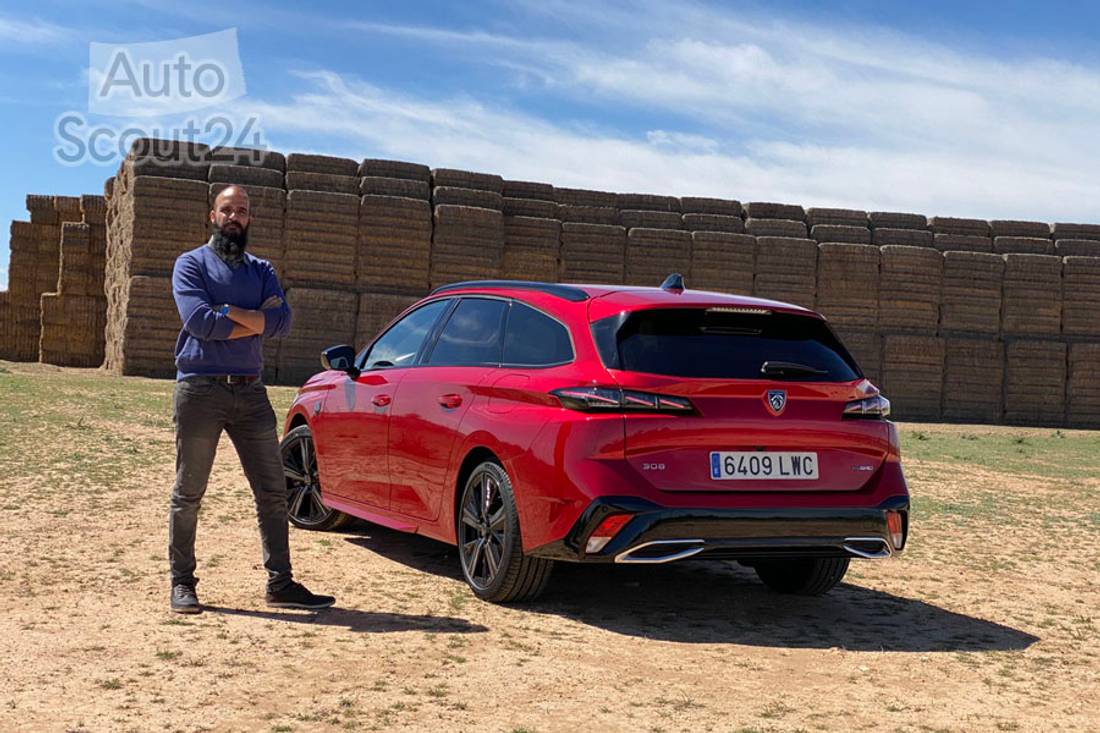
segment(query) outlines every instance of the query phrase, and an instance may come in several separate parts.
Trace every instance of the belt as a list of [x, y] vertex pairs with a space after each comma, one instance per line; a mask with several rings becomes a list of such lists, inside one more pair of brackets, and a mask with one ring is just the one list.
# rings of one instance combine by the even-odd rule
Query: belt
[[248, 384], [260, 380], [260, 376], [236, 375], [203, 375], [206, 377], [220, 383], [233, 384]]

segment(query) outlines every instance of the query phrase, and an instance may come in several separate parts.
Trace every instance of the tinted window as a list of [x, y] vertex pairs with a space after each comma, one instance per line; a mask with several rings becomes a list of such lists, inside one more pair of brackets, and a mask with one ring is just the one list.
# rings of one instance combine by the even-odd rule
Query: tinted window
[[566, 363], [573, 359], [573, 350], [566, 328], [555, 320], [522, 303], [514, 302], [510, 309], [505, 330], [503, 360], [504, 364], [536, 366]]
[[859, 378], [858, 367], [825, 324], [816, 318], [776, 313], [765, 315], [724, 312], [716, 309], [685, 309], [650, 309], [634, 313], [620, 323], [618, 318], [605, 319], [592, 325], [603, 362], [610, 368], [690, 378], [741, 379], [778, 378], [761, 372], [765, 362], [801, 365], [817, 372], [791, 373], [783, 377], [805, 381], [849, 381]]
[[368, 369], [381, 362], [389, 362], [380, 366], [407, 366], [411, 365], [425, 338], [439, 317], [451, 301], [447, 300], [440, 300], [428, 304], [410, 313], [392, 327], [374, 343], [369, 352], [361, 363]]
[[461, 300], [449, 318], [432, 350], [427, 363], [434, 365], [478, 365], [499, 364], [501, 357], [501, 335], [502, 321], [507, 302], [499, 300], [467, 298]]

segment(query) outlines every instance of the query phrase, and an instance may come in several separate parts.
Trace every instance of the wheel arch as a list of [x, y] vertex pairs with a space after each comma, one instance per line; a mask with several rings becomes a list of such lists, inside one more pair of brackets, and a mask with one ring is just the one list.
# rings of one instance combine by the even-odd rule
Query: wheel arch
[[450, 505], [450, 515], [447, 525], [451, 537], [456, 544], [458, 540], [455, 527], [455, 520], [459, 513], [459, 505], [464, 485], [476, 466], [487, 461], [492, 461], [504, 466], [503, 460], [491, 449], [487, 445], [477, 444], [468, 448], [456, 473], [455, 479], [451, 484], [453, 490]]

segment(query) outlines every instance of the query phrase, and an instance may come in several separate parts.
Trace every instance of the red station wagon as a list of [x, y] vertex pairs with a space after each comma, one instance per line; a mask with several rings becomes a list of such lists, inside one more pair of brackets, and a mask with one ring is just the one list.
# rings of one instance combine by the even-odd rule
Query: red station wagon
[[782, 302], [684, 289], [682, 277], [672, 274], [661, 287], [557, 284], [515, 281], [466, 282], [441, 287], [402, 313], [358, 355], [349, 345], [325, 349], [322, 371], [302, 386], [287, 416], [282, 449], [292, 523], [307, 529], [331, 529], [353, 517], [457, 545], [465, 579], [479, 598], [501, 602], [533, 599], [545, 590], [554, 562], [664, 563], [688, 558], [738, 560], [776, 592], [823, 594], [843, 578], [851, 558], [884, 558], [904, 549], [908, 532], [909, 497], [889, 406], [819, 314]]

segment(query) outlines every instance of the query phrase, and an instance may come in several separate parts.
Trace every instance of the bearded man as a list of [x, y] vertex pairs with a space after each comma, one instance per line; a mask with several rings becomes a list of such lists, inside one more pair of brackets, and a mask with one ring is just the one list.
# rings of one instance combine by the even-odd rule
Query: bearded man
[[176, 478], [170, 502], [169, 523], [170, 609], [179, 613], [201, 613], [196, 589], [194, 544], [198, 515], [222, 430], [230, 436], [254, 496], [267, 576], [266, 603], [273, 607], [319, 609], [333, 605], [334, 597], [315, 595], [292, 579], [288, 534], [286, 486], [279, 449], [276, 417], [261, 379], [263, 338], [280, 337], [289, 331], [291, 314], [272, 264], [246, 252], [251, 211], [247, 192], [241, 186], [230, 186], [219, 192], [209, 216], [213, 233], [206, 244], [178, 256], [172, 274], [173, 295], [183, 324], [175, 348], [177, 379], [174, 394], [174, 422], [176, 429]]

